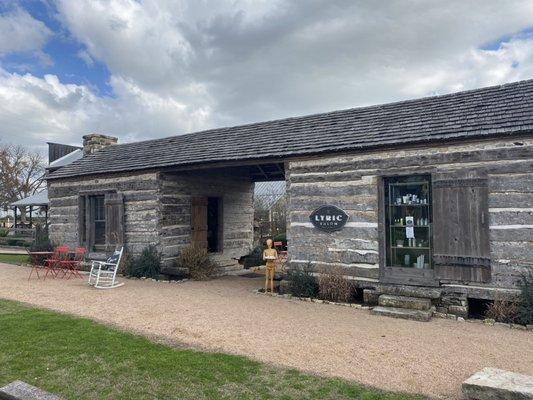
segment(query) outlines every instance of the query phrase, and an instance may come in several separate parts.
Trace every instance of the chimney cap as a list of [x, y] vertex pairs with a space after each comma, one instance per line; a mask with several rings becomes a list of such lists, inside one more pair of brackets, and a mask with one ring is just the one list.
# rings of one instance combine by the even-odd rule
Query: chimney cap
[[106, 147], [117, 144], [118, 138], [116, 137], [94, 133], [86, 135], [83, 136], [83, 151], [84, 155], [92, 154]]
[[85, 140], [93, 139], [94, 138], [98, 138], [107, 139], [113, 141], [118, 142], [118, 138], [113, 136], [96, 133], [89, 133], [91, 134], [84, 135], [82, 138]]

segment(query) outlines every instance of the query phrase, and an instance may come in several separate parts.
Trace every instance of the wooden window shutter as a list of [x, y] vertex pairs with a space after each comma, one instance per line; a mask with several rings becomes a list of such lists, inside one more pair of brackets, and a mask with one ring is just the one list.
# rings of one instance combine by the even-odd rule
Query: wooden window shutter
[[105, 196], [104, 206], [105, 204], [105, 217], [106, 223], [105, 227], [106, 231], [106, 244], [108, 251], [110, 251], [124, 244], [124, 208], [123, 195], [118, 193], [107, 193]]
[[488, 207], [488, 181], [486, 173], [473, 170], [448, 173], [438, 173], [433, 175], [433, 227], [434, 249], [433, 256], [437, 279], [467, 282], [485, 282], [490, 280], [490, 253]]
[[87, 200], [85, 196], [80, 196], [78, 199], [78, 239], [79, 245], [83, 246], [87, 246], [87, 239], [86, 235], [87, 231], [87, 225], [86, 212]]

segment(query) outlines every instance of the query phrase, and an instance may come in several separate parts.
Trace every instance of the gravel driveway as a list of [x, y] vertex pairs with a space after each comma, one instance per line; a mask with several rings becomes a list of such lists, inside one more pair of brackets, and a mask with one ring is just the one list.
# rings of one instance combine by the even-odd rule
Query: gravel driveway
[[149, 281], [127, 280], [125, 286], [111, 290], [94, 290], [79, 280], [27, 280], [29, 268], [0, 264], [0, 297], [94, 319], [145, 335], [163, 337], [199, 348], [244, 355], [266, 362], [330, 376], [337, 376], [388, 390], [419, 393], [439, 398], [459, 398], [461, 381], [482, 368], [490, 366], [533, 375], [533, 334], [503, 327], [436, 319], [428, 323], [400, 320], [370, 315], [368, 311], [254, 294], [252, 290], [260, 286], [263, 280], [238, 277], [226, 277], [207, 282], [163, 283]]

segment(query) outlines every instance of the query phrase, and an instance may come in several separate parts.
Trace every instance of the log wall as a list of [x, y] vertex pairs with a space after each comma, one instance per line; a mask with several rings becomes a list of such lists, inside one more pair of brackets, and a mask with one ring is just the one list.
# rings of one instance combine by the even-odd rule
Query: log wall
[[158, 219], [160, 207], [159, 200], [160, 185], [157, 172], [151, 173], [119, 174], [94, 178], [81, 178], [49, 181], [48, 185], [50, 205], [49, 214], [49, 231], [51, 240], [55, 243], [65, 244], [74, 247], [79, 245], [78, 228], [78, 198], [81, 193], [94, 193], [108, 191], [115, 191], [124, 195], [124, 243], [128, 251], [137, 255], [142, 249], [150, 244], [159, 245], [159, 224]]
[[[288, 162], [286, 168], [287, 190], [289, 194], [288, 213], [288, 237], [291, 266], [311, 265], [315, 268], [338, 266], [345, 268], [346, 274], [362, 282], [377, 283], [379, 276], [378, 193], [378, 181], [380, 176], [410, 173], [432, 173], [479, 169], [488, 172], [489, 184], [490, 239], [492, 279], [484, 286], [514, 288], [521, 273], [533, 268], [533, 138], [515, 138], [507, 140], [480, 141], [474, 143], [369, 152], [358, 155], [340, 155]], [[309, 213], [323, 204], [334, 204], [349, 213], [349, 220], [342, 230], [332, 233], [323, 232], [315, 228], [309, 220]]]
[[222, 198], [223, 227], [222, 254], [218, 254], [218, 262], [222, 264], [245, 255], [249, 253], [253, 244], [253, 195], [254, 185], [247, 174], [240, 174], [234, 170], [226, 170], [222, 169], [214, 171], [196, 171], [177, 173], [162, 173], [160, 178], [161, 186], [160, 194], [161, 212], [160, 224], [161, 240], [161, 248], [165, 262], [169, 264], [179, 253], [181, 248], [191, 243], [191, 201], [193, 197], [218, 197]]
[[190, 223], [191, 200], [192, 196], [208, 196], [221, 197], [223, 201], [223, 252], [220, 256], [228, 260], [248, 254], [253, 244], [253, 183], [247, 175], [224, 170], [213, 171], [197, 171], [185, 173], [165, 173], [161, 172], [118, 174], [93, 178], [81, 178], [50, 181], [48, 185], [50, 202], [50, 236], [52, 241], [74, 247], [79, 246], [78, 227], [78, 198], [81, 193], [98, 193], [108, 191], [115, 191], [124, 195], [124, 225], [126, 251], [134, 255], [139, 254], [145, 247], [151, 244], [156, 245], [162, 253], [164, 262], [169, 265], [176, 257], [182, 247], [190, 243], [191, 228]]

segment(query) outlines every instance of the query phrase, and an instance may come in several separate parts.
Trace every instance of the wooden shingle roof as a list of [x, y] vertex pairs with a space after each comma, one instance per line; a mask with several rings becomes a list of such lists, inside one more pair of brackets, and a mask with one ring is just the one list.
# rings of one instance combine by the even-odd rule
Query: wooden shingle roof
[[192, 166], [202, 164], [214, 164], [222, 162], [269, 159], [285, 159], [298, 156], [344, 151], [357, 151], [402, 145], [470, 139], [533, 132], [533, 79], [513, 83], [439, 96], [292, 118], [214, 129], [160, 139], [110, 146], [60, 169], [50, 175], [49, 179], [177, 166]]

